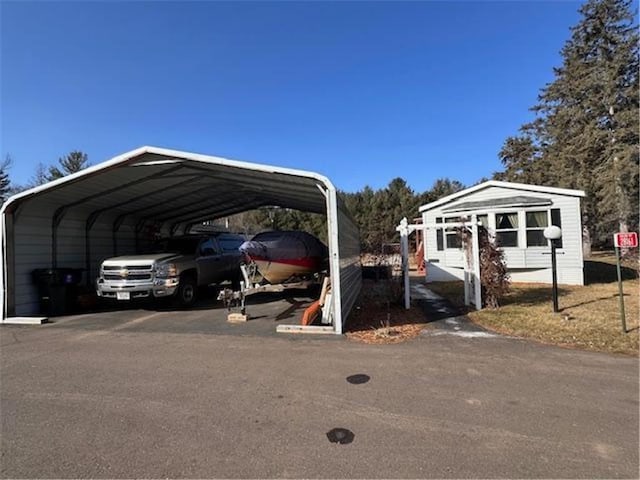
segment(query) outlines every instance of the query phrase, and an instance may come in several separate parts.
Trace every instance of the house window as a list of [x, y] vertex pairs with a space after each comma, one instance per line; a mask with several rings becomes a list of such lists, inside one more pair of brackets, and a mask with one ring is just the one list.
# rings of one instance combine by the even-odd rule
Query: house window
[[[437, 251], [443, 251], [444, 249], [444, 236], [442, 228], [436, 228], [436, 241]], [[436, 217], [435, 221], [437, 225], [438, 224], [442, 223], [442, 217]]]
[[[446, 243], [446, 249], [458, 249], [462, 247], [462, 242], [460, 237], [457, 231], [457, 227], [448, 227], [445, 229]], [[445, 223], [457, 223], [461, 221], [460, 217], [450, 217], [445, 219]]]
[[484, 214], [480, 215], [477, 215], [477, 221], [486, 229], [488, 229], [488, 214]]
[[[561, 221], [561, 210], [556, 208], [557, 209], [552, 209], [550, 210], [551, 216], [551, 224], [560, 228], [562, 228]], [[563, 248], [563, 243], [562, 236], [560, 239], [556, 240], [556, 247], [559, 248]]]
[[546, 247], [548, 244], [547, 240], [544, 236], [543, 231], [548, 225], [548, 212], [546, 211], [538, 211], [526, 212], [526, 231], [527, 247]]
[[500, 213], [496, 214], [496, 241], [499, 246], [506, 247], [518, 247], [518, 216], [517, 212], [511, 212], [509, 213]]

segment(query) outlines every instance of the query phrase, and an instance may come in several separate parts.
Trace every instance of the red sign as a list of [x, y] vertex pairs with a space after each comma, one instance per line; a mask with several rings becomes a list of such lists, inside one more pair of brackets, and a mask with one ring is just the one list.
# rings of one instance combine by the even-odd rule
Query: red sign
[[638, 247], [638, 234], [635, 232], [631, 232], [627, 233], [614, 233], [614, 243], [615, 247], [622, 248], [634, 248]]

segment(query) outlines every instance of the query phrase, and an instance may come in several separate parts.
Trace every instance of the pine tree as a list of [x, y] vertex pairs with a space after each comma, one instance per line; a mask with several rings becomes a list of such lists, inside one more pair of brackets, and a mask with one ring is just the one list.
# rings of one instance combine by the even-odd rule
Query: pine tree
[[549, 182], [547, 170], [540, 167], [543, 161], [540, 156], [540, 150], [531, 134], [523, 131], [520, 135], [512, 137], [508, 137], [498, 155], [505, 169], [504, 172], [499, 172], [493, 175], [495, 179], [500, 180], [514, 182], [544, 185]]
[[508, 179], [521, 175], [525, 181], [584, 190], [587, 195], [583, 202], [583, 221], [587, 245], [593, 238], [598, 244], [610, 239], [613, 231], [637, 226], [638, 198], [639, 131], [638, 74], [638, 36], [629, 0], [588, 0], [579, 10], [582, 16], [580, 22], [571, 29], [572, 35], [560, 52], [564, 61], [561, 66], [554, 69], [555, 79], [541, 90], [538, 103], [531, 109], [538, 115], [535, 121], [521, 128], [524, 137], [507, 139], [500, 155], [506, 168], [502, 175]]
[[429, 191], [430, 201], [434, 201], [464, 189], [464, 185], [460, 182], [456, 180], [451, 180], [448, 178], [441, 178], [436, 180]]
[[352, 193], [340, 192], [340, 195], [359, 229], [360, 233], [361, 248], [363, 251], [370, 252], [374, 251], [373, 246], [375, 242], [372, 228], [374, 201], [376, 193], [371, 187], [367, 185], [360, 191]]
[[11, 166], [12, 162], [11, 156], [7, 154], [4, 161], [0, 162], [0, 206], [7, 199], [10, 193], [11, 189], [11, 182], [9, 176], [9, 170]]
[[54, 166], [50, 166], [47, 178], [50, 181], [75, 173], [89, 166], [87, 154], [80, 151], [73, 151], [63, 157], [59, 158], [60, 168]]
[[38, 163], [36, 170], [34, 174], [31, 178], [29, 182], [29, 187], [33, 187], [41, 185], [49, 181], [48, 179], [47, 170], [43, 163]]

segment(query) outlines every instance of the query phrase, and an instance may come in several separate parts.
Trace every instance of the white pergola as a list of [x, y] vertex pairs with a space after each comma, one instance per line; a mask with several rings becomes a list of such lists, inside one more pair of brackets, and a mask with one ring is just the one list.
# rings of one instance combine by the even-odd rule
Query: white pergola
[[[411, 300], [409, 270], [409, 245], [408, 238], [410, 234], [418, 230], [425, 232], [429, 229], [436, 228], [448, 228], [457, 227], [470, 228], [472, 235], [472, 242], [471, 257], [465, 252], [464, 296], [466, 305], [473, 305], [479, 311], [482, 307], [482, 293], [480, 279], [480, 266], [478, 232], [478, 224], [477, 215], [471, 214], [469, 222], [459, 222], [431, 224], [409, 224], [406, 217], [402, 219], [396, 230], [400, 233], [401, 241], [401, 249], [405, 308], [409, 310]], [[427, 249], [425, 244], [423, 261], [426, 261], [427, 255]], [[427, 236], [423, 234], [423, 239]]]

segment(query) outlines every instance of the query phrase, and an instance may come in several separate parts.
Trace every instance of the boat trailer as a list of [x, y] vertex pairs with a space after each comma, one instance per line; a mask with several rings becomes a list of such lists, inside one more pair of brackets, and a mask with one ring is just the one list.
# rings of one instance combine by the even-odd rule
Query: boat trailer
[[[240, 290], [235, 290], [228, 288], [222, 289], [217, 296], [217, 300], [222, 301], [229, 312], [227, 320], [232, 322], [245, 321], [249, 319], [246, 309], [246, 298], [257, 293], [278, 293], [294, 289], [305, 289], [315, 285], [322, 284], [323, 296], [330, 295], [327, 291], [328, 277], [319, 274], [317, 278], [297, 280], [278, 284], [262, 284], [254, 280], [257, 274], [257, 269], [254, 264], [244, 264], [240, 267], [243, 279], [240, 283]], [[325, 316], [323, 313], [323, 321]]]

